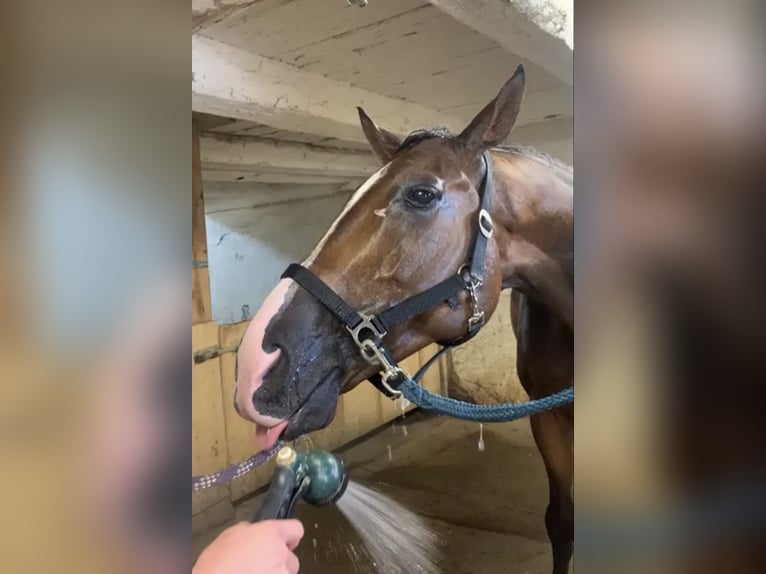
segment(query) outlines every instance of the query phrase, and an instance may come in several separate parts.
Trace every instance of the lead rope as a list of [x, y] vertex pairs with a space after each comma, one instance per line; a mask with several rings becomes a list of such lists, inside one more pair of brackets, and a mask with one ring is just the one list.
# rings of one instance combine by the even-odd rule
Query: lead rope
[[454, 347], [450, 345], [442, 348], [421, 367], [413, 377], [408, 377], [404, 371], [400, 370], [400, 382], [397, 388], [404, 398], [421, 408], [438, 414], [475, 422], [509, 422], [544, 412], [574, 402], [574, 388], [570, 387], [554, 394], [520, 403], [505, 403], [494, 405], [477, 405], [453, 399], [432, 393], [418, 384], [429, 368], [437, 361], [440, 356]]
[[229, 466], [219, 471], [202, 475], [192, 476], [192, 491], [199, 491], [230, 482], [247, 474], [256, 468], [262, 465], [272, 458], [283, 445], [283, 442], [278, 441], [271, 449], [258, 452], [250, 457], [238, 463]]
[[544, 397], [520, 403], [506, 403], [494, 405], [477, 405], [445, 397], [432, 393], [410, 378], [403, 381], [398, 388], [404, 397], [422, 409], [428, 410], [438, 414], [476, 422], [509, 422], [547, 411], [574, 402], [574, 388], [570, 387], [554, 394]]

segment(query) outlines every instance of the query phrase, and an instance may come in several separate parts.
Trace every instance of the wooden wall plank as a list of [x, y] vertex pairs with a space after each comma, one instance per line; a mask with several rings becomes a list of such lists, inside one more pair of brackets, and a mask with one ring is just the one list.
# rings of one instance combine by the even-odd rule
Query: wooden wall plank
[[192, 324], [208, 322], [211, 318], [211, 301], [209, 271], [207, 268], [197, 268], [192, 270]]
[[332, 451], [338, 448], [353, 438], [348, 438], [350, 434], [348, 425], [346, 423], [343, 405], [344, 399], [342, 395], [337, 404], [335, 417], [329, 426], [318, 431], [314, 432], [309, 435], [311, 442], [315, 448]]
[[347, 442], [372, 430], [384, 423], [379, 391], [366, 382], [362, 382], [352, 390], [342, 396], [339, 407], [342, 411], [343, 429], [342, 433], [343, 441]]
[[[443, 383], [441, 364], [442, 358], [440, 358], [426, 373], [423, 377], [422, 382], [423, 387], [434, 393], [440, 394], [444, 394], [446, 387]], [[420, 363], [422, 365], [426, 363], [431, 357], [437, 353], [440, 348], [437, 344], [432, 344], [419, 351]]]
[[[234, 401], [236, 355], [235, 350], [242, 338], [249, 322], [242, 322], [234, 324], [220, 326], [220, 345], [224, 351], [221, 356], [221, 373], [224, 417], [227, 435], [227, 458], [228, 464], [234, 464], [251, 456], [257, 452], [255, 441], [255, 428], [253, 424], [239, 416], [233, 407]], [[254, 471], [232, 482], [231, 487], [231, 500], [237, 500], [265, 485], [270, 481], [273, 473], [274, 465], [273, 460]]]
[[[227, 441], [221, 390], [220, 358], [216, 357], [199, 364], [192, 364], [192, 474], [196, 475], [216, 471], [227, 465]], [[206, 522], [203, 512], [220, 501], [230, 499], [230, 489], [228, 485], [223, 485], [192, 494], [192, 514], [200, 519], [196, 522]], [[218, 324], [213, 321], [192, 325], [192, 353], [219, 344]], [[220, 519], [221, 512], [219, 507], [216, 512]]]
[[204, 196], [202, 178], [202, 167], [200, 151], [200, 135], [198, 124], [193, 121], [192, 126], [192, 260], [193, 264], [192, 275], [192, 324], [210, 321], [211, 317], [211, 311], [209, 277], [208, 269], [205, 267], [207, 263], [207, 248], [205, 220]]

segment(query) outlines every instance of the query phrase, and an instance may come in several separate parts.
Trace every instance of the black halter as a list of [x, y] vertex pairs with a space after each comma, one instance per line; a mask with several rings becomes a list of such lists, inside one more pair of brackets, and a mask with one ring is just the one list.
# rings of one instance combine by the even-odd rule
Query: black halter
[[468, 291], [472, 312], [468, 322], [466, 334], [454, 340], [440, 343], [444, 348], [426, 364], [420, 373], [445, 351], [468, 340], [477, 334], [485, 322], [484, 312], [480, 309], [475, 291], [484, 282], [487, 244], [492, 234], [493, 228], [490, 212], [493, 192], [492, 163], [490, 155], [488, 151], [483, 155], [485, 171], [479, 191], [480, 207], [477, 218], [477, 229], [469, 260], [453, 275], [426, 290], [384, 310], [376, 315], [367, 315], [356, 310], [314, 273], [300, 264], [290, 264], [284, 272], [281, 278], [291, 278], [297, 282], [336, 317], [346, 327], [365, 360], [382, 368], [380, 374], [370, 378], [370, 382], [389, 398], [396, 398], [402, 395], [397, 389], [398, 384], [409, 377], [393, 358], [384, 345], [383, 339], [394, 327], [443, 303], [451, 300], [464, 290]]

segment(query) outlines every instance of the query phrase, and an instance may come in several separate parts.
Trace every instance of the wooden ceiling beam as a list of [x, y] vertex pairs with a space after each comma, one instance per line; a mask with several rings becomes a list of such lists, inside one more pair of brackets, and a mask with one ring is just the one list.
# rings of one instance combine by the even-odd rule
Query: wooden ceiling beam
[[548, 0], [430, 0], [431, 4], [470, 28], [495, 41], [512, 53], [543, 68], [566, 85], [573, 86], [573, 49], [570, 45], [572, 41], [572, 12], [559, 3]]
[[361, 105], [378, 124], [390, 131], [403, 135], [414, 129], [440, 125], [455, 129], [464, 127], [447, 114], [404, 100], [381, 95], [236, 48], [200, 35], [193, 35], [192, 40], [192, 107], [194, 111], [255, 122], [283, 130], [320, 135], [324, 137], [360, 142], [365, 141], [359, 122], [356, 107]]
[[246, 9], [261, 0], [192, 0], [192, 32], [197, 33], [209, 26], [220, 21], [236, 12]]
[[201, 155], [203, 170], [231, 170], [243, 172], [252, 171], [271, 171], [288, 172], [294, 175], [346, 178], [366, 178], [379, 168], [379, 162], [371, 153], [320, 147], [304, 144], [279, 142], [267, 139], [204, 136], [201, 140]]

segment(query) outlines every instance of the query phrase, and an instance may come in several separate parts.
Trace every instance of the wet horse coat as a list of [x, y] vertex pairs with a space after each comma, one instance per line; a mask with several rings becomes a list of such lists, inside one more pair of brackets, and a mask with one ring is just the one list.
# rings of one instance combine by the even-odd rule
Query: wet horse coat
[[[376, 126], [363, 110], [359, 110], [363, 131], [384, 166], [360, 187], [303, 265], [359, 311], [374, 313], [419, 293], [456, 272], [466, 262], [475, 232], [484, 152], [491, 149], [494, 186], [491, 214], [494, 230], [486, 250], [486, 274], [476, 293], [480, 307], [489, 316], [496, 308], [502, 288], [512, 288], [512, 317], [518, 344], [518, 373], [532, 399], [559, 391], [573, 384], [573, 204], [571, 168], [531, 149], [512, 147], [497, 148], [510, 133], [521, 104], [525, 84], [521, 66], [496, 96], [457, 137], [442, 130], [416, 131], [404, 140]], [[256, 423], [260, 446], [265, 449], [281, 438], [290, 439], [325, 426], [333, 419], [338, 396], [376, 373], [376, 368], [363, 360], [347, 331], [328, 310], [290, 279], [281, 280], [249, 325], [239, 350], [236, 406], [241, 415]], [[531, 417], [532, 430], [548, 471], [551, 497], [545, 520], [553, 548], [555, 574], [566, 573], [572, 553], [573, 527], [572, 477], [573, 469], [573, 405]], [[454, 340], [463, 335], [472, 310], [466, 292], [394, 328], [383, 340], [397, 361], [436, 341]]]

